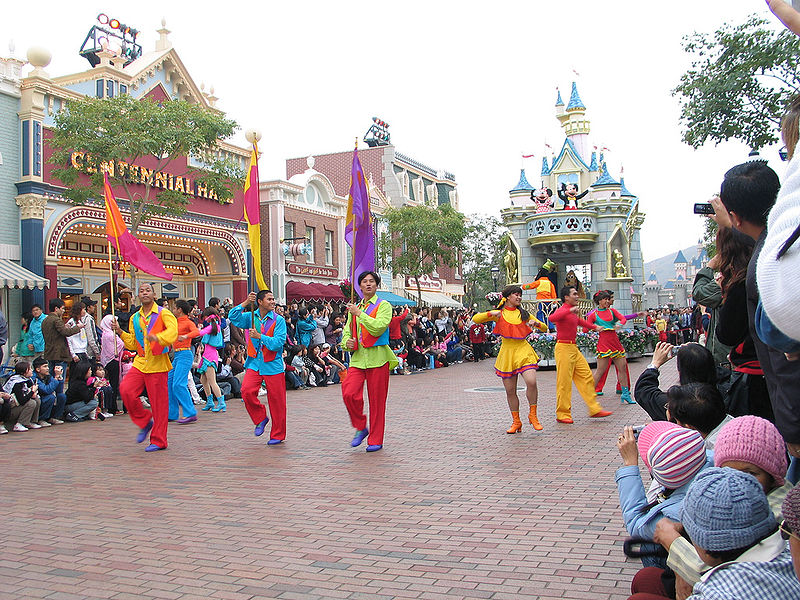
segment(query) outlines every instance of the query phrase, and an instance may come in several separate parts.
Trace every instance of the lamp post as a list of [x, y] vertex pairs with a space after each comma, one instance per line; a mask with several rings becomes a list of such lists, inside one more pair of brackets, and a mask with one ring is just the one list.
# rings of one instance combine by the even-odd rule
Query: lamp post
[[493, 283], [494, 288], [494, 292], [497, 292], [497, 284], [499, 276], [500, 270], [496, 265], [491, 268], [491, 276]]

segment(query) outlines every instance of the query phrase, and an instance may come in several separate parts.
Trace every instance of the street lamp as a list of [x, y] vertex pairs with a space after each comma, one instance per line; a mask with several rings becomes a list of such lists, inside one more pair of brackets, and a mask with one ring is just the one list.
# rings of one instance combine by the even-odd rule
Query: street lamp
[[497, 292], [497, 284], [499, 276], [500, 270], [496, 265], [491, 268], [491, 277], [493, 282], [494, 288], [494, 292]]

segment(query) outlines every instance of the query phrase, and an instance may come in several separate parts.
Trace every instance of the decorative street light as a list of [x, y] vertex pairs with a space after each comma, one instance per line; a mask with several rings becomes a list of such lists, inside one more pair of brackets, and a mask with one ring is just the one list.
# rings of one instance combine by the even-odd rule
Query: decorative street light
[[494, 292], [497, 292], [497, 285], [499, 277], [500, 269], [496, 265], [491, 268], [491, 277], [493, 282], [494, 288]]

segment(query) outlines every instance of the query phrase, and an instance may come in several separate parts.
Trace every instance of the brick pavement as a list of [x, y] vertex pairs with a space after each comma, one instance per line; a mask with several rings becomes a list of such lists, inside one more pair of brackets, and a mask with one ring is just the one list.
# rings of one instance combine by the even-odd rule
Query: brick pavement
[[[337, 387], [289, 393], [288, 442], [268, 449], [265, 437], [255, 438], [241, 402], [232, 401], [226, 414], [203, 413], [196, 424], [170, 427], [170, 450], [146, 455], [127, 416], [0, 437], [6, 459], [0, 483], [5, 549], [0, 568], [0, 598], [148, 599], [365, 598], [590, 598], [594, 600], [626, 598], [637, 563], [625, 560], [620, 547], [624, 535], [613, 476], [620, 461], [613, 442], [621, 425], [645, 422], [645, 414], [637, 406], [621, 406], [609, 381], [604, 405], [616, 412], [609, 419], [589, 420], [582, 400], [573, 396], [574, 426], [555, 424], [555, 371], [540, 371], [540, 415], [546, 430], [537, 434], [526, 424], [521, 435], [505, 435], [509, 415], [489, 361], [392, 379], [385, 450], [372, 454], [348, 447], [352, 434]], [[661, 376], [665, 387], [675, 380], [674, 365]], [[630, 365], [634, 378], [648, 361], [644, 358]], [[474, 387], [494, 387], [497, 391], [465, 392]]]

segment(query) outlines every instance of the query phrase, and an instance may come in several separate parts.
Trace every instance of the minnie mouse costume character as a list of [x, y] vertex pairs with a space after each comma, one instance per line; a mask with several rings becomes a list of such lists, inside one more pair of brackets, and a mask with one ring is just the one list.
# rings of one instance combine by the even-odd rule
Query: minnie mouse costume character
[[539, 189], [531, 191], [531, 200], [536, 204], [536, 214], [549, 212], [552, 210], [554, 202], [552, 198], [553, 193], [551, 189], [543, 187]]
[[[564, 203], [563, 210], [576, 210], [578, 207], [578, 200], [584, 197], [588, 193], [588, 189], [579, 194], [577, 193], [578, 189], [576, 184], [571, 183], [567, 184], [562, 183], [561, 189], [558, 190], [558, 196]], [[574, 206], [569, 206], [571, 202]]]

